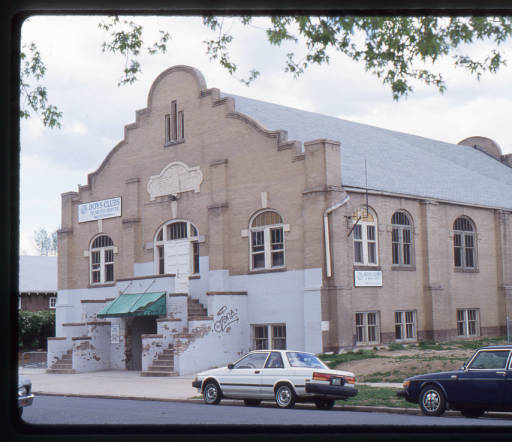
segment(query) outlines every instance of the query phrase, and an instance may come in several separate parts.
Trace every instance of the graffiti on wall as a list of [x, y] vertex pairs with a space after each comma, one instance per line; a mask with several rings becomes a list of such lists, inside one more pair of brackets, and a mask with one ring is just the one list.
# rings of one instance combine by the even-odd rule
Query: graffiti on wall
[[217, 311], [215, 320], [213, 326], [214, 331], [218, 333], [228, 333], [231, 329], [231, 325], [236, 322], [239, 322], [238, 309], [229, 309], [225, 304]]

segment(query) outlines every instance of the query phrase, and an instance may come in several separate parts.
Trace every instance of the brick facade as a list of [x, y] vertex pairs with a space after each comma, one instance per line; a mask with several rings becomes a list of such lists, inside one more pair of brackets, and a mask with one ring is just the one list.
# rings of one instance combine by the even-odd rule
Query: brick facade
[[[155, 238], [161, 226], [173, 220], [190, 222], [197, 230], [201, 271], [190, 278], [190, 296], [206, 304], [208, 294], [247, 292], [248, 323], [242, 324], [248, 337], [250, 324], [286, 323], [287, 339], [301, 349], [316, 351], [333, 351], [358, 345], [355, 313], [377, 312], [377, 343], [395, 343], [395, 311], [415, 311], [415, 337], [412, 341], [457, 339], [457, 309], [474, 309], [478, 311], [479, 335], [496, 336], [504, 331], [506, 314], [512, 315], [512, 210], [416, 196], [405, 187], [402, 194], [369, 189], [367, 197], [363, 189], [343, 185], [342, 163], [343, 140], [315, 139], [301, 143], [287, 138], [286, 127], [270, 131], [249, 116], [237, 111], [235, 97], [222, 97], [218, 89], [207, 89], [203, 76], [193, 68], [178, 65], [162, 73], [151, 86], [146, 109], [137, 111], [135, 123], [126, 126], [124, 138], [107, 156], [100, 166], [77, 191], [62, 194], [62, 223], [59, 232], [59, 300], [70, 306], [89, 289], [101, 289], [91, 282], [91, 241], [100, 234], [108, 235], [114, 243], [114, 280], [156, 276], [158, 267]], [[250, 270], [250, 223], [256, 214], [269, 209], [276, 211], [282, 217], [285, 249], [284, 266], [274, 269]], [[376, 216], [377, 264], [370, 266], [354, 265], [353, 214], [367, 204]], [[462, 215], [471, 221], [476, 229], [476, 267], [469, 272], [454, 267], [454, 221]], [[396, 211], [407, 213], [412, 223], [412, 263], [408, 266], [392, 265], [392, 218]], [[122, 199], [122, 216], [78, 223], [79, 205], [115, 197]], [[184, 140], [166, 141], [165, 124], [173, 100], [184, 117]], [[382, 287], [354, 287], [354, 270], [380, 271]], [[177, 184], [159, 177], [173, 164], [185, 170]], [[186, 187], [195, 180], [190, 170], [200, 170], [202, 178], [197, 188]], [[72, 314], [63, 308], [57, 322], [69, 322]], [[148, 182], [156, 179], [165, 191], [149, 189]], [[330, 248], [326, 259], [326, 226], [321, 217], [326, 218]], [[328, 258], [333, 269], [330, 276], [325, 272]], [[348, 196], [348, 200], [332, 211], [327, 211]], [[104, 287], [112, 288], [116, 281]]]

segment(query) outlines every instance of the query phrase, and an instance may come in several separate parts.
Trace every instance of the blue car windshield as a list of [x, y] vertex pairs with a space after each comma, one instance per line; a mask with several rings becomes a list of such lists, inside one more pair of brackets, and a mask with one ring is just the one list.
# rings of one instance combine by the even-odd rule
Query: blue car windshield
[[323, 369], [327, 368], [317, 357], [311, 354], [299, 352], [286, 352], [289, 363], [291, 367], [319, 368]]

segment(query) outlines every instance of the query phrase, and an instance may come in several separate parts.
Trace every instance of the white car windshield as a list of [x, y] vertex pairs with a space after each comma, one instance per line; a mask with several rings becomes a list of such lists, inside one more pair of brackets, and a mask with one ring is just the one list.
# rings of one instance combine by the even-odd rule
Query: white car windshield
[[323, 369], [327, 368], [317, 357], [311, 354], [299, 352], [286, 352], [289, 363], [291, 367], [321, 368]]

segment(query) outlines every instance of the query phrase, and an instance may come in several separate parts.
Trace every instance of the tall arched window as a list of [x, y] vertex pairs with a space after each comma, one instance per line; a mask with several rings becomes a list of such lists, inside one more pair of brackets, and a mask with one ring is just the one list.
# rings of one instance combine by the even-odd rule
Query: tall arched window
[[378, 263], [377, 221], [375, 215], [370, 209], [360, 208], [353, 214], [353, 220], [355, 224], [353, 228], [354, 256], [354, 264], [359, 265], [377, 265]]
[[413, 265], [414, 261], [413, 248], [413, 234], [412, 223], [409, 215], [401, 211], [396, 211], [391, 218], [392, 230], [392, 265], [399, 265], [408, 266]]
[[170, 221], [161, 226], [155, 236], [154, 248], [155, 252], [154, 262], [156, 274], [176, 273], [176, 266], [186, 267], [186, 272], [193, 274], [199, 274], [199, 250], [198, 233], [196, 227], [191, 223], [187, 221]]
[[268, 269], [284, 267], [285, 263], [283, 218], [275, 211], [267, 210], [256, 215], [252, 220], [250, 224], [250, 264], [251, 270]]
[[102, 284], [112, 282], [114, 281], [114, 245], [112, 239], [106, 235], [97, 236], [91, 243], [89, 256], [90, 258], [90, 280], [91, 284]]
[[455, 220], [453, 227], [454, 233], [454, 262], [455, 268], [464, 269], [476, 269], [476, 230], [472, 221], [466, 217], [460, 217]]

